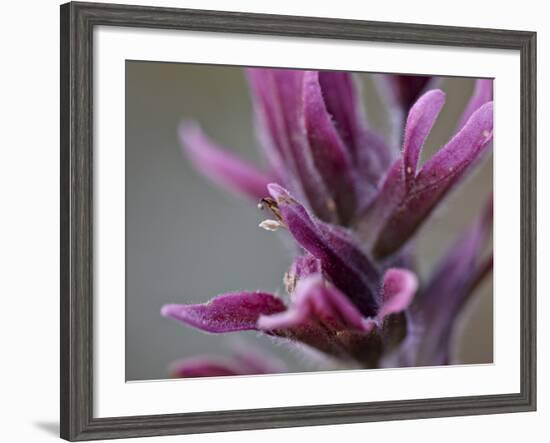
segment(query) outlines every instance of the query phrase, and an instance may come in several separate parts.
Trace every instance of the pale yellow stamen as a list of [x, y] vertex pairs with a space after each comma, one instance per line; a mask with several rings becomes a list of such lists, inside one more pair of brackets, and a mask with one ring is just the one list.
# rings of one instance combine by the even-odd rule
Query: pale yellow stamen
[[276, 220], [266, 219], [259, 224], [259, 227], [269, 231], [276, 231], [282, 226], [283, 226], [280, 222]]
[[296, 274], [292, 274], [288, 272], [285, 272], [283, 279], [283, 283], [286, 290], [288, 294], [292, 294], [293, 293], [296, 286], [297, 280]]

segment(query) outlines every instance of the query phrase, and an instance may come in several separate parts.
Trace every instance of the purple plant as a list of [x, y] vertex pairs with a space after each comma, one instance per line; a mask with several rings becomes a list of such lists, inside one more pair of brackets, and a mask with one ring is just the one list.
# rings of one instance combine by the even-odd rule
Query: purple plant
[[[243, 161], [210, 140], [195, 123], [187, 122], [180, 127], [180, 137], [189, 157], [199, 171], [223, 187], [261, 202], [260, 206], [273, 216], [259, 225], [267, 230], [286, 230], [296, 244], [296, 256], [284, 278], [287, 296], [257, 291], [246, 291], [219, 295], [206, 304], [163, 306], [162, 314], [211, 334], [253, 330], [300, 347], [313, 349], [344, 367], [369, 368], [450, 364], [451, 336], [459, 312], [475, 288], [492, 269], [492, 254], [484, 259], [482, 253], [492, 227], [492, 203], [441, 257], [426, 281], [419, 282], [414, 265], [415, 248], [412, 240], [421, 225], [449, 193], [491, 149], [493, 126], [492, 80], [477, 80], [474, 92], [458, 124], [455, 135], [419, 168], [420, 152], [445, 102], [445, 93], [433, 87], [435, 78], [394, 75], [377, 75], [381, 94], [390, 109], [393, 131], [389, 143], [367, 125], [356, 81], [350, 73], [268, 69], [247, 69], [253, 99], [258, 133], [269, 167], [264, 171]], [[267, 361], [239, 356], [223, 361], [213, 358], [188, 359], [177, 364], [176, 376], [207, 376], [278, 372]]]

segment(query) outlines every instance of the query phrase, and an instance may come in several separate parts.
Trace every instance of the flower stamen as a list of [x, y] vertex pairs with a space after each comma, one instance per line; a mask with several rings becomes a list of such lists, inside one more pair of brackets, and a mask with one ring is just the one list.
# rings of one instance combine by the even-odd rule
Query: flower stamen
[[276, 231], [280, 228], [285, 226], [279, 221], [270, 219], [266, 219], [259, 224], [259, 228], [260, 227], [268, 231]]

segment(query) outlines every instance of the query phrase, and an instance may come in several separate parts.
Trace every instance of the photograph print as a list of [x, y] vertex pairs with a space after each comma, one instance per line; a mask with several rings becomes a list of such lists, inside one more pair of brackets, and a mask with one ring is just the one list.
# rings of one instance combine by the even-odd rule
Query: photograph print
[[492, 199], [493, 185], [493, 79], [402, 74], [303, 70], [288, 68], [226, 66], [126, 60], [126, 124], [126, 381], [178, 378], [245, 376], [339, 370], [362, 370], [493, 363]]

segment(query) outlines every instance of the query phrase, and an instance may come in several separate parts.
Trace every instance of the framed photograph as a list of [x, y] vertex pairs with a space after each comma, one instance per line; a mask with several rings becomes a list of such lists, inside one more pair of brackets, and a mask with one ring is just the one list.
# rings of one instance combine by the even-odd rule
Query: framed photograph
[[536, 325], [535, 296], [536, 34], [531, 32], [70, 2], [61, 6], [61, 437], [70, 441], [528, 411], [536, 409]]

